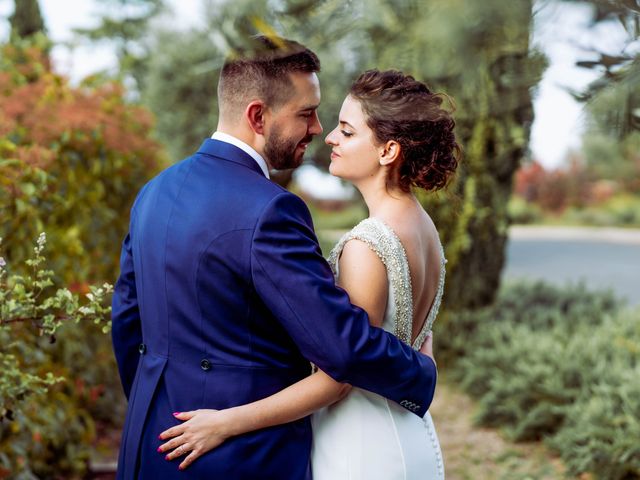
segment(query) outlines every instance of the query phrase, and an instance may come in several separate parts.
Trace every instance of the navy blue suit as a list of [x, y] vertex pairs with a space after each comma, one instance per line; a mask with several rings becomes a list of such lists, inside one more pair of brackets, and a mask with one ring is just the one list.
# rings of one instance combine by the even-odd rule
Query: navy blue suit
[[350, 304], [347, 294], [334, 284], [334, 278], [319, 249], [309, 212], [302, 200], [266, 178], [255, 161], [241, 149], [224, 142], [207, 139], [196, 154], [165, 170], [142, 189], [132, 207], [129, 233], [123, 242], [120, 274], [113, 297], [112, 328], [113, 344], [123, 385], [129, 403], [120, 452], [118, 479], [309, 479], [311, 432], [309, 418], [235, 437], [195, 461], [185, 472], [178, 471], [179, 460], [168, 462], [156, 450], [161, 443], [157, 435], [177, 423], [171, 412], [205, 408], [222, 409], [264, 398], [309, 375], [311, 361], [336, 380], [367, 389], [396, 401], [422, 417], [432, 401], [437, 373], [432, 359], [417, 353], [384, 330], [370, 326], [365, 311]]

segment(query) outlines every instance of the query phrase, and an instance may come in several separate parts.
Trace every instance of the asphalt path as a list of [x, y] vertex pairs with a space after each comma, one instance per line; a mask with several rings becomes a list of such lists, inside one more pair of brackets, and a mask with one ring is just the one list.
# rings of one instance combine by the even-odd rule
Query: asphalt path
[[640, 305], [640, 230], [557, 227], [522, 227], [518, 226], [511, 229], [507, 252], [507, 260], [503, 278], [508, 281], [514, 279], [538, 279], [558, 285], [572, 284], [583, 282], [591, 289], [611, 289], [618, 296], [626, 299], [629, 305]]

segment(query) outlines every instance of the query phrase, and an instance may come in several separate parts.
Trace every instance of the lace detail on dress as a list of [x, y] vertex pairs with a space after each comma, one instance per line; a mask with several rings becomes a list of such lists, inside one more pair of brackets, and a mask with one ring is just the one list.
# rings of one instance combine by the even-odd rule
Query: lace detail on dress
[[442, 244], [440, 245], [441, 255], [441, 266], [438, 286], [436, 294], [424, 325], [413, 343], [412, 347], [415, 349], [419, 349], [426, 338], [432, 331], [433, 324], [437, 316], [441, 303], [444, 291], [446, 268], [445, 266], [447, 262]]
[[[411, 340], [413, 324], [413, 310], [412, 287], [408, 261], [404, 247], [393, 230], [380, 219], [372, 217], [362, 221], [351, 230], [341, 237], [330, 253], [328, 261], [336, 277], [338, 273], [338, 260], [346, 242], [352, 239], [357, 239], [366, 243], [379, 257], [385, 266], [393, 295], [395, 306], [394, 333], [399, 339], [407, 344], [411, 344]], [[412, 346], [415, 349], [419, 349], [427, 335], [431, 332], [440, 304], [444, 286], [444, 251], [440, 245], [443, 259], [437, 293], [425, 323]]]
[[338, 272], [338, 260], [346, 242], [353, 239], [361, 240], [369, 246], [378, 256], [386, 267], [389, 282], [394, 292], [394, 301], [396, 309], [395, 329], [394, 334], [402, 341], [409, 345], [411, 338], [413, 311], [411, 282], [405, 250], [394, 232], [379, 219], [367, 218], [361, 222], [343, 236], [331, 251], [328, 260], [335, 276]]

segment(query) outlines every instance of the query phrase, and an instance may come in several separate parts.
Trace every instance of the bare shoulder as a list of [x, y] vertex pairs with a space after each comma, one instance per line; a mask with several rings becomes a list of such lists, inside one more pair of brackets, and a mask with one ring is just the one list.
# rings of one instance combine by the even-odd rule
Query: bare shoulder
[[371, 323], [376, 326], [382, 326], [386, 306], [388, 291], [388, 285], [386, 269], [380, 258], [365, 242], [357, 239], [352, 239], [345, 243], [339, 262], [339, 268], [338, 285], [345, 289], [349, 295], [352, 303], [361, 307], [367, 312]]
[[406, 211], [399, 215], [397, 215], [392, 218], [385, 219], [385, 221], [398, 237], [405, 247], [411, 249], [412, 246], [419, 249], [423, 249], [432, 244], [439, 245], [439, 235], [435, 225], [428, 213], [420, 207], [412, 211]]
[[376, 273], [381, 274], [386, 280], [386, 269], [380, 258], [368, 244], [361, 240], [355, 238], [345, 242], [339, 262], [341, 274], [343, 273], [345, 268], [349, 268], [360, 269], [369, 273]]

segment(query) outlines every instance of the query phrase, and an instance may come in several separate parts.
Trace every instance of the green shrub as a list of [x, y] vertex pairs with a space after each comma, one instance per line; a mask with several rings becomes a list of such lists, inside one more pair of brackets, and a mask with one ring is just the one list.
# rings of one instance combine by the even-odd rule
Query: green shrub
[[614, 227], [618, 224], [615, 218], [608, 212], [598, 207], [590, 207], [588, 208], [570, 208], [566, 210], [562, 216], [558, 218], [559, 222], [572, 225], [607, 227]]
[[541, 282], [530, 283], [518, 282], [506, 286], [500, 291], [497, 301], [491, 306], [476, 310], [445, 311], [438, 321], [442, 326], [441, 333], [436, 329], [437, 340], [436, 345], [439, 362], [445, 365], [453, 365], [479, 346], [491, 341], [491, 335], [484, 334], [491, 331], [485, 327], [494, 325], [499, 328], [504, 325], [514, 325], [521, 324], [531, 330], [543, 332], [555, 326], [567, 329], [572, 329], [582, 324], [593, 326], [600, 323], [603, 314], [614, 314], [620, 309], [620, 303], [611, 292], [591, 292], [582, 284], [560, 288]]
[[556, 435], [549, 439], [549, 444], [558, 450], [571, 473], [576, 474], [588, 471], [596, 473], [598, 477], [614, 480], [640, 478], [640, 310], [623, 313], [604, 322], [602, 326], [582, 338], [582, 348], [575, 351], [574, 363], [584, 365], [584, 371], [590, 371], [591, 381], [585, 384], [580, 396], [569, 408], [563, 426]]
[[603, 205], [603, 209], [615, 220], [616, 225], [627, 226], [640, 226], [640, 196], [626, 195], [618, 195], [610, 199]]
[[[12, 264], [0, 257], [0, 342], [3, 346], [0, 356], [0, 479], [11, 473], [20, 478], [31, 478], [35, 475], [47, 478], [73, 475], [85, 472], [95, 434], [94, 423], [89, 409], [79, 401], [77, 375], [74, 383], [65, 382], [64, 378], [78, 370], [84, 373], [91, 371], [86, 365], [98, 360], [93, 351], [86, 351], [66, 363], [61, 363], [55, 358], [61, 353], [68, 352], [76, 345], [83, 344], [91, 350], [93, 338], [104, 338], [109, 329], [108, 317], [111, 309], [107, 306], [112, 286], [90, 287], [83, 306], [78, 296], [65, 288], [55, 289], [52, 280], [54, 272], [46, 269], [43, 251], [47, 238], [41, 233], [34, 251], [34, 256], [26, 261], [25, 274], [14, 273]], [[66, 337], [62, 342], [56, 342], [56, 334], [60, 328], [70, 323], [76, 327], [79, 322], [91, 324], [94, 331], [94, 337], [83, 338], [81, 329], [73, 328], [62, 328], [60, 338], [72, 332], [82, 337], [71, 343]], [[95, 402], [100, 391], [89, 398]]]
[[478, 402], [477, 419], [482, 424], [501, 428], [514, 440], [545, 440], [558, 451], [573, 475], [591, 471], [598, 478], [617, 479], [640, 478], [640, 324], [640, 311], [623, 310], [610, 292], [589, 292], [582, 286], [555, 288], [541, 283], [531, 284], [521, 283], [504, 288], [495, 305], [475, 312], [449, 312], [440, 332], [436, 331], [437, 358], [451, 369], [450, 375]]
[[[540, 217], [534, 221], [543, 223], [570, 225], [580, 225], [604, 227], [635, 227], [640, 226], [640, 196], [624, 193], [615, 195], [604, 202], [583, 207], [569, 207], [560, 216], [542, 212]], [[518, 224], [518, 217], [524, 201], [515, 197], [510, 204], [509, 209], [513, 210], [514, 220]]]
[[55, 281], [86, 293], [85, 282], [113, 281], [117, 273], [119, 246], [127, 230], [129, 209], [140, 187], [161, 167], [159, 144], [151, 139], [152, 118], [146, 110], [126, 102], [123, 87], [116, 83], [93, 85], [88, 81], [78, 87], [71, 87], [66, 79], [50, 70], [47, 57], [37, 46], [25, 43], [0, 46], [0, 212], [0, 234], [4, 239], [4, 254], [8, 261], [17, 265], [29, 256], [32, 239], [46, 228], [51, 246], [49, 260], [58, 277]]
[[531, 203], [520, 197], [516, 196], [512, 196], [508, 205], [508, 214], [511, 224], [532, 224], [541, 222], [544, 216], [542, 210], [538, 205]]
[[[127, 229], [131, 204], [141, 185], [163, 165], [159, 144], [151, 138], [152, 118], [147, 111], [126, 101], [123, 85], [87, 79], [78, 87], [71, 86], [66, 78], [52, 71], [46, 54], [35, 44], [19, 42], [0, 46], [0, 213], [0, 236], [4, 237], [2, 254], [15, 273], [26, 277], [32, 274], [30, 268], [22, 268], [23, 261], [31, 255], [33, 238], [46, 228], [48, 233], [48, 265], [56, 273], [48, 279], [57, 287], [68, 286], [68, 296], [92, 294], [89, 282], [114, 281], [117, 274], [119, 247]], [[1, 356], [0, 374], [14, 389], [5, 391], [0, 407], [10, 412], [11, 422], [5, 414], [0, 427], [0, 479], [4, 474], [2, 469], [49, 478], [67, 478], [84, 472], [99, 421], [118, 429], [124, 404], [109, 337], [91, 322], [67, 323], [56, 334], [58, 342], [49, 344], [47, 329], [40, 338], [38, 328], [30, 321], [10, 323], [0, 328]], [[66, 382], [55, 382], [57, 377], [66, 377]], [[16, 398], [21, 406], [19, 410], [12, 403]]]
[[503, 426], [511, 438], [517, 440], [536, 440], [558, 429], [564, 417], [563, 407], [572, 401], [571, 390], [565, 388], [561, 378], [557, 378], [556, 363], [549, 362], [547, 358], [563, 358], [565, 346], [555, 338], [542, 335], [535, 341], [536, 349], [530, 348], [533, 340], [530, 329], [521, 326], [497, 325], [485, 332], [485, 341], [468, 357], [461, 361], [460, 368], [463, 373], [460, 377], [461, 385], [473, 396], [479, 400], [477, 419], [480, 423], [490, 426]]

